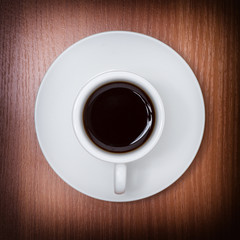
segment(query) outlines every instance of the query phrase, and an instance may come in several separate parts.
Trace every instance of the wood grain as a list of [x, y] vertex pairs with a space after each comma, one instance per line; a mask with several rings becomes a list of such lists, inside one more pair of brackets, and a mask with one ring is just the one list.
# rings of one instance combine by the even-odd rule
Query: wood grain
[[[167, 1], [90, 1], [58, 0], [40, 1], [36, 0], [8, 1], [2, 0], [0, 6], [0, 163], [0, 239], [153, 239], [235, 239], [239, 237], [240, 206], [239, 174], [240, 168], [239, 133], [240, 59], [239, 15], [240, 9], [238, 1], [175, 1], [171, 0]], [[93, 199], [76, 191], [63, 182], [53, 171], [44, 159], [36, 138], [34, 126], [34, 104], [39, 85], [46, 71], [55, 58], [65, 49], [78, 40], [91, 34], [108, 30], [130, 30], [150, 35], [166, 43], [182, 55], [192, 68], [198, 79], [203, 92], [206, 108], [206, 127], [203, 142], [196, 158], [188, 170], [179, 180], [166, 190], [150, 198], [130, 203], [109, 203]]]

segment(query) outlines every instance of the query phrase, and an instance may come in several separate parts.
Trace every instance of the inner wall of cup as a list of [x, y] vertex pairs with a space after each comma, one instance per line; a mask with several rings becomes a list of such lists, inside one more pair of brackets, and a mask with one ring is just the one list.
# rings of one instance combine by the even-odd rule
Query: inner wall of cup
[[[79, 103], [80, 109], [79, 115], [81, 118], [79, 122], [81, 131], [84, 131], [84, 138], [86, 139], [81, 138], [80, 142], [87, 151], [96, 157], [107, 161], [114, 156], [114, 158], [118, 158], [119, 160], [124, 158], [125, 161], [132, 161], [137, 159], [141, 157], [150, 151], [154, 146], [158, 140], [160, 136], [158, 137], [162, 129], [160, 129], [161, 119], [159, 119], [160, 111], [155, 100], [156, 96], [151, 94], [153, 92], [148, 90], [149, 86], [144, 82], [148, 80], [142, 80], [131, 78], [127, 76], [122, 76], [118, 76], [105, 78], [97, 78], [90, 81], [86, 86], [82, 94], [85, 96], [79, 96], [79, 98], [84, 98], [84, 100]], [[109, 83], [113, 82], [117, 82], [119, 81], [129, 83], [134, 85], [138, 87], [144, 91], [148, 96], [151, 99], [155, 113], [155, 122], [151, 134], [144, 144], [141, 146], [128, 152], [118, 153], [111, 152], [103, 149], [98, 146], [91, 140], [86, 132], [83, 122], [83, 113], [86, 102], [93, 92], [102, 86]], [[150, 90], [152, 87], [150, 84]]]

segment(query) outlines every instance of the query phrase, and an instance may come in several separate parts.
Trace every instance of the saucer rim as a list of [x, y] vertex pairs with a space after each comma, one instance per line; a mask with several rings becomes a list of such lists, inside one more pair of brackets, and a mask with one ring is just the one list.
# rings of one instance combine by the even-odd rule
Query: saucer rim
[[[46, 72], [40, 84], [36, 98], [34, 109], [34, 116], [35, 130], [39, 144], [41, 150], [45, 158], [50, 166], [59, 177], [70, 186], [77, 191], [95, 199], [96, 199], [108, 202], [131, 202], [141, 200], [152, 196], [165, 190], [180, 178], [188, 169], [195, 158], [200, 149], [204, 134], [205, 129], [206, 117], [206, 112], [204, 100], [200, 85], [195, 74], [186, 61], [172, 48], [166, 44], [159, 40], [155, 38], [141, 33], [130, 31], [105, 31], [88, 36], [74, 43], [63, 51], [57, 58], [55, 58]], [[193, 156], [185, 166], [186, 166], [182, 171], [174, 176], [171, 181], [166, 184], [162, 186], [160, 190], [152, 191], [149, 194], [148, 192], [136, 198], [127, 197], [127, 199], [115, 199], [111, 200], [102, 198], [88, 193], [81, 189], [81, 191], [71, 184], [52, 164], [48, 159], [50, 159], [46, 151], [43, 146], [44, 145], [41, 140], [39, 132], [37, 125], [37, 110], [39, 103], [39, 99], [44, 85], [47, 80], [48, 76], [52, 69], [59, 61], [64, 55], [77, 45], [92, 38], [98, 37], [100, 35], [107, 35], [110, 34], [125, 34], [138, 35], [147, 39], [152, 40], [156, 42], [166, 48], [174, 54], [190, 71], [194, 77], [196, 83], [198, 87], [198, 91], [201, 102], [203, 113], [202, 111], [203, 117], [203, 123], [201, 127], [201, 133], [199, 136], [198, 142], [194, 146], [194, 152]], [[108, 164], [113, 164], [112, 162]]]

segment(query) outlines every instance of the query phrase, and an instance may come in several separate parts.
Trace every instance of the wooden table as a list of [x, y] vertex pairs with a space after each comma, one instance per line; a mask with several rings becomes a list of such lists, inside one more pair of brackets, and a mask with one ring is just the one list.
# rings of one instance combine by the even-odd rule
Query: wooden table
[[[0, 6], [0, 126], [0, 239], [146, 239], [233, 239], [233, 232], [239, 233], [240, 207], [239, 175], [240, 165], [239, 127], [240, 39], [238, 28], [240, 24], [239, 12], [240, 8], [237, 1], [120, 1], [76, 1], [72, 0], [60, 1], [55, 0], [43, 1], [3, 1]], [[65, 49], [75, 42], [91, 34], [109, 30], [126, 30], [140, 32], [154, 37], [166, 43], [182, 55], [194, 71], [202, 88], [206, 107], [206, 127], [203, 142], [195, 160], [185, 174], [175, 183], [167, 189], [153, 197], [130, 203], [112, 203], [95, 200], [76, 191], [61, 180], [53, 171], [43, 157], [36, 138], [34, 126], [34, 103], [40, 83], [46, 71], [55, 58]]]

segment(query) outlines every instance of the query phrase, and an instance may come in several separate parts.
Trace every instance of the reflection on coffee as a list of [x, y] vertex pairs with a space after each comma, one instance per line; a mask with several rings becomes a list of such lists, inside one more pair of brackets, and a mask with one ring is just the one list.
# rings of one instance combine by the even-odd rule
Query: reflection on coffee
[[86, 132], [91, 140], [99, 147], [107, 151], [121, 153], [133, 150], [144, 144], [151, 134], [154, 126], [155, 116], [153, 105], [150, 99], [145, 92], [138, 87], [129, 83], [118, 81], [120, 82], [113, 82], [102, 86], [93, 92], [89, 97], [85, 105], [83, 113], [83, 121]]

